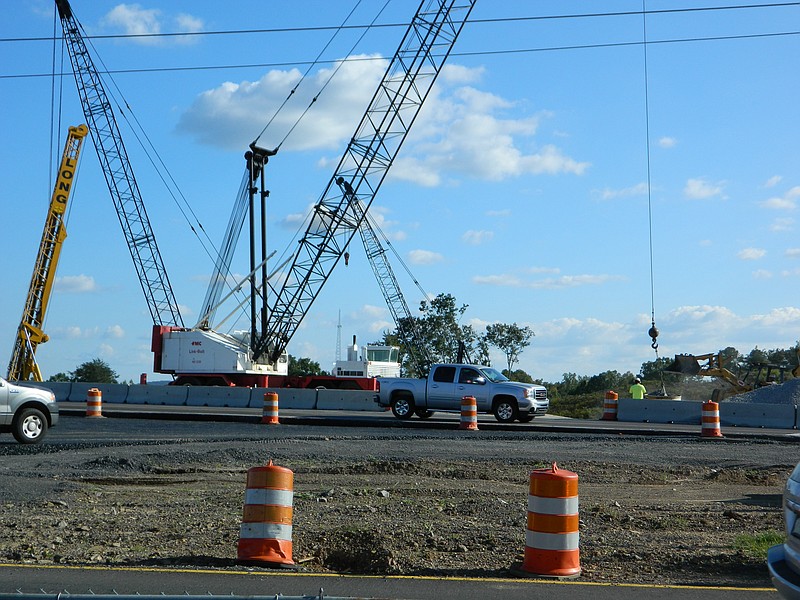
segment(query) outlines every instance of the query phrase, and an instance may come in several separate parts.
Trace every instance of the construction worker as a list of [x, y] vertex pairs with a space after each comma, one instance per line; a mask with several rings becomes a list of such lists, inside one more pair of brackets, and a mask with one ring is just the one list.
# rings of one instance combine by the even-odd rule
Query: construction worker
[[632, 399], [643, 399], [647, 391], [644, 385], [642, 385], [641, 381], [637, 376], [634, 380], [633, 384], [629, 389]]

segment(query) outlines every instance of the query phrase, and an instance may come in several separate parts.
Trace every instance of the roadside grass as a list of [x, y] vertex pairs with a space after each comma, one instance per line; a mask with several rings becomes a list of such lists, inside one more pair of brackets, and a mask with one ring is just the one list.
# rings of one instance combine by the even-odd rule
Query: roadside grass
[[762, 558], [766, 557], [769, 547], [784, 543], [784, 537], [783, 532], [772, 530], [754, 534], [739, 534], [734, 540], [734, 549], [735, 549], [752, 558]]
[[602, 413], [602, 409], [604, 397], [603, 393], [597, 392], [577, 395], [568, 395], [551, 398], [550, 405], [548, 413], [571, 418], [595, 420], [599, 419]]

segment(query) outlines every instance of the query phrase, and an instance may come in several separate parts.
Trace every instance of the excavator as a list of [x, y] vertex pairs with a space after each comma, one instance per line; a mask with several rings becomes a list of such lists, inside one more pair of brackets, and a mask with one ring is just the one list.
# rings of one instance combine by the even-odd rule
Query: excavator
[[40, 369], [35, 359], [36, 350], [39, 344], [47, 342], [50, 338], [42, 331], [63, 243], [67, 236], [64, 218], [74, 183], [79, 157], [84, 139], [89, 131], [85, 124], [69, 128], [46, 219], [42, 236], [22, 316], [8, 368], [7, 380], [43, 382]]
[[[92, 128], [95, 144], [153, 319], [152, 346], [155, 372], [170, 374], [187, 384], [212, 385], [279, 386], [286, 373], [287, 345], [362, 224], [364, 217], [451, 51], [473, 7], [476, 0], [422, 0], [367, 109], [315, 208], [307, 229], [276, 284], [266, 271], [265, 200], [270, 194], [265, 188], [264, 167], [277, 152], [252, 145], [246, 155], [247, 167], [240, 196], [246, 194], [250, 211], [250, 331], [227, 334], [213, 330], [210, 321], [217, 306], [211, 299], [202, 306], [203, 321], [191, 328], [183, 325], [110, 105], [68, 0], [55, 0], [85, 115], [98, 123]], [[254, 214], [260, 205], [260, 220]]]
[[[727, 368], [723, 352], [698, 355], [686, 354], [675, 355], [673, 362], [663, 370], [667, 372], [699, 377], [714, 377], [722, 380], [727, 383], [728, 387], [715, 389], [712, 393], [712, 400], [718, 402], [726, 397], [745, 393], [762, 386], [783, 383], [788, 367], [766, 363], [757, 364], [750, 368], [741, 379]], [[794, 378], [800, 376], [800, 362], [791, 371]], [[797, 347], [797, 353], [800, 360], [800, 347]]]

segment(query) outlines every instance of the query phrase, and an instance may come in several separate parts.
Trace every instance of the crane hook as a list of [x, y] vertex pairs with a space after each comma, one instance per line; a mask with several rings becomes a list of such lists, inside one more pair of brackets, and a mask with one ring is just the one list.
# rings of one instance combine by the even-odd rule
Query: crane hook
[[658, 348], [657, 338], [659, 334], [659, 330], [655, 327], [655, 321], [653, 320], [650, 328], [648, 334], [652, 339], [651, 347], [655, 350], [659, 349]]

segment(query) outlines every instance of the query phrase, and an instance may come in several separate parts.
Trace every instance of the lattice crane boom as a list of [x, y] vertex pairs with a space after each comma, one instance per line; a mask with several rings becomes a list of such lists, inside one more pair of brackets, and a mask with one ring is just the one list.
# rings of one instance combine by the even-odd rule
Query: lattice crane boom
[[423, 0], [339, 163], [314, 211], [313, 216], [280, 288], [276, 289], [270, 284], [272, 298], [260, 336], [253, 347], [254, 359], [266, 354], [275, 362], [284, 350], [358, 229], [363, 217], [358, 206], [347, 199], [352, 196], [361, 199], [364, 213], [370, 206], [449, 54], [474, 5], [475, 0]]
[[43, 331], [44, 323], [62, 247], [67, 235], [64, 219], [73, 186], [83, 141], [89, 130], [85, 125], [69, 128], [52, 195], [21, 321], [18, 330], [8, 369], [8, 379], [16, 381], [43, 381], [41, 372], [35, 360], [36, 350], [39, 344], [47, 342], [49, 338]]
[[160, 253], [151, 226], [114, 114], [111, 103], [80, 31], [80, 25], [74, 16], [68, 0], [55, 0], [82, 105], [106, 181], [154, 324], [169, 326], [183, 326], [183, 321]]

